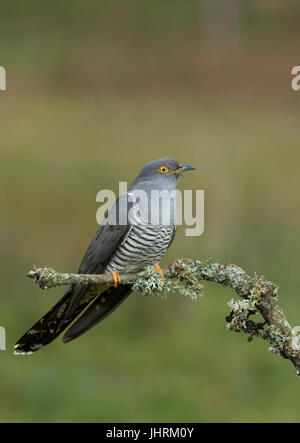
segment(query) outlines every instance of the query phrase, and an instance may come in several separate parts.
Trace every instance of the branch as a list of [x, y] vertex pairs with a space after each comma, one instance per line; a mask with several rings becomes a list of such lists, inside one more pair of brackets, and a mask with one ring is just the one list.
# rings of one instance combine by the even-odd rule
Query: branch
[[[136, 275], [132, 274], [121, 274], [121, 282], [124, 284], [133, 283], [133, 289], [141, 292], [145, 295], [158, 295], [165, 296], [170, 292], [176, 292], [182, 295], [189, 296], [194, 299], [202, 295], [203, 288], [200, 282], [205, 281], [215, 282], [233, 289], [240, 298], [232, 299], [228, 304], [232, 311], [226, 318], [228, 329], [237, 332], [245, 332], [248, 336], [248, 341], [252, 341], [254, 336], [267, 340], [271, 345], [269, 352], [278, 354], [291, 361], [296, 370], [296, 374], [300, 377], [300, 347], [298, 338], [286, 319], [284, 314], [278, 305], [278, 293], [279, 287], [275, 284], [266, 280], [263, 276], [250, 277], [244, 270], [232, 264], [223, 265], [209, 261], [203, 262], [197, 260], [179, 259], [174, 263], [164, 270], [165, 279], [161, 279], [151, 266]], [[83, 285], [92, 284], [107, 287], [112, 286], [113, 282], [112, 276], [103, 274], [98, 275], [59, 273], [50, 268], [35, 268], [26, 275], [31, 278], [43, 289], [48, 289], [52, 287], [73, 284]], [[264, 321], [256, 323], [251, 317], [259, 313]]]

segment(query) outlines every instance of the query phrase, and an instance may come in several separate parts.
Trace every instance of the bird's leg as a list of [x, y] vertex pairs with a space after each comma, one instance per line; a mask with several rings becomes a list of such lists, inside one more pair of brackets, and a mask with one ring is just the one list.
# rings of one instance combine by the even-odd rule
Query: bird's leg
[[121, 283], [121, 279], [119, 273], [117, 272], [112, 272], [112, 274], [114, 282], [114, 287], [115, 287], [119, 286], [117, 285]]
[[160, 268], [159, 264], [155, 264], [154, 267], [155, 271], [159, 274], [160, 274], [161, 277], [164, 281], [164, 271]]

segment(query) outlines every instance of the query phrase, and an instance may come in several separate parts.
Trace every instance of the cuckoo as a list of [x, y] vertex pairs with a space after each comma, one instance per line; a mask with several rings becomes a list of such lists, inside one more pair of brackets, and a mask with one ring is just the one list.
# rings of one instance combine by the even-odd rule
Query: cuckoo
[[63, 337], [63, 342], [67, 343], [80, 336], [108, 316], [127, 298], [131, 291], [131, 284], [122, 284], [120, 276], [124, 273], [136, 273], [151, 264], [163, 279], [163, 273], [159, 265], [161, 259], [173, 240], [176, 232], [176, 199], [174, 193], [176, 186], [184, 171], [193, 170], [193, 166], [181, 165], [175, 160], [170, 158], [163, 158], [146, 164], [137, 176], [129, 190], [117, 199], [99, 227], [84, 256], [77, 273], [92, 274], [111, 273], [115, 284], [110, 287], [100, 288], [94, 285], [70, 285], [62, 299], [31, 328], [22, 336], [15, 346], [15, 354], [30, 354], [48, 344], [69, 327]]

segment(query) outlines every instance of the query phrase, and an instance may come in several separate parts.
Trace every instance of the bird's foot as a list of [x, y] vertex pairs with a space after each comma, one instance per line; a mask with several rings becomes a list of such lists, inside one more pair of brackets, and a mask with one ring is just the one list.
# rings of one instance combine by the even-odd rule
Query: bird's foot
[[112, 274], [114, 282], [114, 287], [115, 287], [119, 286], [117, 285], [121, 283], [121, 279], [119, 273], [117, 272], [112, 272]]
[[160, 275], [164, 282], [165, 282], [164, 273], [164, 271], [160, 268], [159, 264], [155, 264], [154, 267], [155, 271]]

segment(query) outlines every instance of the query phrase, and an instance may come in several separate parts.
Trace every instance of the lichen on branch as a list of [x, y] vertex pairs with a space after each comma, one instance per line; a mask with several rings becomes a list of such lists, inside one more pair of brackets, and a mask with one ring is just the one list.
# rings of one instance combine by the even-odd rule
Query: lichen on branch
[[[241, 268], [233, 264], [224, 265], [212, 262], [187, 259], [179, 259], [165, 270], [163, 279], [149, 266], [136, 275], [132, 274], [121, 275], [121, 282], [124, 284], [133, 283], [133, 289], [145, 295], [157, 295], [165, 297], [171, 293], [176, 293], [196, 299], [203, 294], [202, 281], [214, 282], [232, 288], [239, 298], [229, 301], [230, 312], [226, 319], [228, 329], [235, 332], [245, 332], [248, 336], [248, 341], [252, 341], [255, 336], [268, 341], [270, 345], [269, 351], [290, 360], [295, 367], [297, 375], [300, 376], [300, 349], [293, 330], [286, 319], [284, 313], [278, 305], [278, 293], [279, 287], [275, 284], [258, 275], [251, 277]], [[43, 289], [59, 286], [73, 284], [83, 285], [92, 284], [109, 287], [113, 285], [113, 276], [104, 274], [81, 274], [59, 273], [50, 268], [35, 268], [26, 275], [31, 278]], [[256, 314], [260, 314], [263, 320], [259, 322], [252, 319]]]

